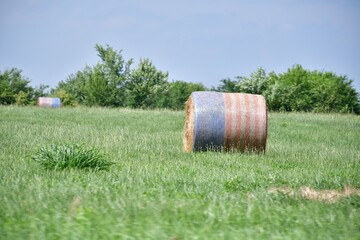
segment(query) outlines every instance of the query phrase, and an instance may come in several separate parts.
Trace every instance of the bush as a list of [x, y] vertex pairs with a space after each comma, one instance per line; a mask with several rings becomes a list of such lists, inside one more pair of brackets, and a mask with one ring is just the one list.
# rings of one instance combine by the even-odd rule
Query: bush
[[263, 68], [259, 67], [257, 71], [250, 74], [250, 77], [237, 77], [239, 80], [239, 84], [236, 86], [240, 93], [241, 92], [255, 94], [263, 94], [267, 89], [269, 85], [270, 79], [270, 77]]
[[206, 89], [202, 84], [198, 83], [192, 83], [181, 81], [175, 81], [170, 83], [170, 86], [163, 99], [163, 103], [162, 107], [168, 108], [176, 110], [180, 110], [185, 108], [185, 103], [192, 92], [197, 91], [205, 91]]
[[3, 71], [3, 74], [0, 70], [0, 103], [5, 105], [17, 103], [20, 105], [22, 105], [30, 101], [30, 96], [29, 92], [32, 92], [32, 88], [28, 86], [30, 81], [24, 77], [23, 77], [21, 73], [22, 71], [13, 67], [12, 69]]
[[75, 107], [76, 105], [75, 97], [67, 92], [65, 89], [59, 89], [55, 91], [54, 91], [52, 95], [52, 96], [60, 98], [62, 106], [64, 106]]
[[125, 84], [130, 75], [130, 67], [133, 61], [132, 59], [125, 61], [122, 55], [122, 50], [117, 51], [108, 46], [104, 47], [97, 44], [95, 47], [101, 60], [94, 67], [87, 66], [82, 70], [68, 76], [66, 81], [60, 81], [57, 87], [52, 91], [62, 94], [68, 105], [84, 104], [90, 106], [122, 107], [126, 106], [126, 100], [127, 96], [126, 91]]
[[136, 69], [133, 70], [126, 84], [126, 88], [129, 93], [129, 100], [128, 104], [134, 108], [152, 108], [161, 107], [161, 103], [162, 97], [167, 91], [169, 86], [168, 79], [168, 73], [163, 71], [159, 70], [155, 67], [150, 59], [141, 59]]
[[247, 77], [236, 77], [240, 80], [237, 86], [240, 92], [263, 95], [266, 99], [268, 108], [275, 111], [293, 111], [316, 112], [329, 112], [352, 113], [360, 114], [360, 107], [359, 96], [355, 89], [351, 86], [352, 81], [345, 76], [339, 76], [332, 72], [316, 71], [310, 71], [305, 69], [300, 65], [294, 65], [284, 73], [276, 74], [272, 71], [269, 75], [261, 68]]

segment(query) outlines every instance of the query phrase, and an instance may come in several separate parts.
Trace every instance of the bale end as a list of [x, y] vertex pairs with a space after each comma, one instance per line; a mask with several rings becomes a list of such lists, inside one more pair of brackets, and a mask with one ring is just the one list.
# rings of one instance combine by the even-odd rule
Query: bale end
[[185, 122], [183, 136], [183, 143], [184, 151], [186, 152], [190, 152], [193, 150], [194, 136], [194, 105], [193, 98], [191, 95], [186, 102], [185, 107], [186, 113], [185, 118]]

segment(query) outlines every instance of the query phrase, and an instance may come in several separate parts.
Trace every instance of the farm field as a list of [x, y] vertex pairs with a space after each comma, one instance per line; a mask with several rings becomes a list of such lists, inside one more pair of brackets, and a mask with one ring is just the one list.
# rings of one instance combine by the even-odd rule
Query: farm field
[[[352, 115], [295, 113], [269, 113], [267, 150], [265, 155], [213, 152], [185, 153], [182, 149], [182, 134], [185, 111], [84, 108], [42, 109], [34, 107], [0, 107], [0, 239], [203, 239], [360, 239], [360, 117]], [[79, 144], [97, 149], [114, 163], [108, 171], [95, 171], [79, 169], [47, 170], [29, 158], [39, 147], [49, 144], [64, 144]]]

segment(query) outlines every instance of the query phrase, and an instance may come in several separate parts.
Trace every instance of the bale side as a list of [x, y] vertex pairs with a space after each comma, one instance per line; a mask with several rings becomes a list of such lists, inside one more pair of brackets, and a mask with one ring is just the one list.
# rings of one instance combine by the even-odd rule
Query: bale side
[[43, 97], [39, 97], [37, 101], [37, 106], [40, 107], [58, 108], [62, 107], [61, 106], [61, 103], [60, 98]]
[[52, 107], [52, 98], [46, 97], [39, 97], [37, 102], [37, 106], [42, 107]]
[[193, 150], [194, 136], [194, 107], [193, 98], [194, 97], [190, 96], [187, 101], [185, 105], [186, 113], [185, 118], [185, 122], [183, 136], [183, 143], [184, 151], [186, 152], [190, 152]]
[[264, 97], [260, 95], [235, 93], [224, 93], [225, 103], [225, 139], [224, 144], [226, 150], [232, 150], [244, 152], [245, 151], [249, 151], [264, 152], [266, 146], [267, 124], [267, 117], [266, 102]]
[[60, 98], [53, 98], [52, 101], [53, 99], [52, 106], [54, 108], [60, 108], [61, 106], [61, 102]]
[[183, 140], [184, 144], [184, 150], [188, 152], [193, 151], [220, 150], [245, 152], [243, 151], [265, 152], [266, 147], [267, 129], [267, 111], [265, 98], [260, 95], [237, 93], [194, 92], [193, 92], [186, 104], [186, 117]]

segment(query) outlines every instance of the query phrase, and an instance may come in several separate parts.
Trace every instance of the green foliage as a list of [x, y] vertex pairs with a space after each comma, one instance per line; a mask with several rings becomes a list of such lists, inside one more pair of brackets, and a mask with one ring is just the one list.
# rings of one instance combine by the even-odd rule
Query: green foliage
[[133, 61], [132, 59], [125, 61], [122, 55], [122, 50], [117, 51], [108, 46], [104, 47], [98, 44], [95, 47], [101, 60], [101, 61], [92, 67], [86, 66], [83, 71], [79, 71], [75, 74], [69, 75], [66, 81], [61, 81], [58, 85], [54, 92], [61, 90], [67, 94], [67, 98], [70, 105], [76, 104], [72, 102], [75, 101], [80, 104], [84, 104], [90, 106], [101, 106], [120, 107], [126, 105], [126, 98], [127, 98], [125, 85], [126, 81], [129, 77], [130, 71], [130, 67]]
[[168, 90], [164, 96], [163, 105], [163, 107], [172, 109], [176, 110], [180, 110], [185, 108], [185, 103], [192, 92], [197, 91], [205, 91], [206, 89], [203, 84], [199, 83], [191, 83], [183, 81], [175, 81], [168, 84], [170, 84], [170, 85]]
[[76, 101], [74, 96], [66, 91], [65, 89], [61, 88], [60, 88], [56, 90], [51, 94], [52, 96], [60, 98], [62, 106], [76, 107]]
[[224, 79], [220, 80], [221, 84], [216, 88], [212, 88], [212, 91], [223, 92], [231, 93], [240, 92], [239, 86], [238, 85], [238, 81], [240, 80], [232, 80], [229, 78]]
[[25, 91], [21, 91], [17, 94], [16, 95], [16, 105], [19, 106], [23, 106], [28, 104], [29, 100], [28, 93], [24, 92]]
[[288, 71], [272, 78], [272, 84], [265, 93], [270, 109], [274, 110], [320, 112], [360, 113], [357, 91], [351, 86], [352, 81], [345, 76], [338, 76], [331, 72], [327, 72], [311, 71], [303, 69], [301, 65], [295, 65], [291, 68]]
[[[207, 90], [202, 84], [179, 81], [168, 82], [168, 73], [158, 70], [150, 59], [141, 59], [137, 67], [131, 70], [133, 59], [126, 61], [122, 55], [122, 50], [117, 51], [108, 45], [105, 47], [96, 43], [95, 48], [100, 59], [98, 63], [93, 66], [87, 66], [82, 70], [68, 76], [66, 81], [60, 81], [57, 87], [51, 90], [51, 96], [56, 96], [61, 99], [63, 106], [74, 106], [78, 105], [116, 107], [183, 109], [187, 99], [193, 91], [202, 91]], [[276, 111], [328, 112], [351, 113], [360, 114], [360, 96], [352, 86], [352, 80], [345, 76], [339, 76], [332, 72], [306, 70], [301, 65], [296, 64], [283, 73], [277, 74], [271, 71], [268, 75], [262, 66], [248, 76], [238, 76], [233, 80], [229, 78], [222, 79], [219, 86], [210, 88], [212, 91], [225, 92], [238, 92], [263, 95], [266, 99], [269, 110]], [[39, 97], [47, 95], [45, 91], [49, 86], [41, 84], [39, 88], [33, 88], [28, 86], [29, 81], [21, 75], [21, 70], [14, 68], [0, 73], [0, 104], [34, 105]]]
[[250, 77], [237, 77], [239, 80], [237, 87], [239, 92], [264, 95], [267, 101], [267, 105], [270, 110], [279, 111], [294, 111], [317, 112], [330, 112], [353, 113], [360, 114], [360, 107], [359, 96], [355, 89], [351, 86], [352, 81], [345, 76], [339, 76], [331, 72], [310, 71], [305, 69], [300, 65], [295, 65], [284, 73], [276, 74], [273, 72], [267, 74], [264, 69], [260, 68], [255, 72], [251, 73]]
[[251, 73], [249, 77], [237, 77], [239, 80], [239, 84], [236, 86], [239, 92], [249, 93], [254, 94], [263, 94], [267, 89], [269, 84], [270, 78], [270, 76], [266, 74], [266, 72], [263, 68], [259, 67], [256, 72]]
[[74, 74], [71, 74], [68, 76], [66, 81], [60, 81], [57, 87], [57, 88], [52, 91], [54, 94], [58, 91], [63, 91], [70, 95], [70, 98], [75, 99], [75, 102], [79, 104], [84, 104], [85, 94], [85, 84], [87, 80], [91, 74], [92, 69], [88, 66], [86, 66], [83, 71], [79, 71]]
[[101, 60], [102, 61], [92, 67], [88, 66], [74, 74], [69, 75], [66, 81], [62, 81], [58, 84], [57, 88], [52, 91], [52, 95], [60, 97], [64, 106], [72, 106], [78, 104], [83, 104], [89, 106], [129, 107], [138, 108], [161, 108], [182, 109], [184, 103], [191, 92], [205, 89], [203, 85], [191, 83], [187, 84], [175, 83], [174, 85], [168, 82], [168, 73], [158, 70], [149, 59], [140, 59], [140, 62], [135, 69], [130, 69], [133, 60], [125, 61], [121, 54], [123, 51], [114, 51], [110, 46], [104, 47], [97, 44], [95, 47]]
[[202, 91], [207, 89], [202, 84], [177, 81], [170, 83], [168, 81], [168, 73], [158, 70], [151, 61], [150, 59], [140, 59], [138, 66], [134, 69], [130, 68], [134, 60], [125, 61], [121, 54], [123, 51], [114, 51], [110, 46], [104, 47], [98, 44], [95, 47], [101, 60], [102, 61], [92, 67], [88, 66], [74, 74], [69, 75], [66, 81], [59, 82], [57, 88], [52, 91], [52, 95], [60, 97], [64, 106], [73, 106], [77, 104], [83, 104], [89, 106], [131, 107], [134, 108], [160, 108], [183, 109], [185, 101], [193, 91]]
[[31, 159], [37, 162], [41, 165], [47, 169], [60, 169], [60, 170], [68, 168], [90, 169], [99, 170], [108, 170], [113, 163], [106, 160], [104, 156], [97, 150], [92, 148], [87, 149], [83, 146], [79, 145], [65, 144], [61, 145], [55, 144], [49, 144], [51, 145], [44, 146], [38, 149], [31, 157]]
[[133, 62], [132, 58], [131, 60], [125, 61], [122, 55], [122, 50], [118, 51], [114, 50], [108, 46], [105, 48], [97, 43], [96, 47], [95, 47], [102, 62], [96, 65], [93, 70], [93, 74], [89, 81], [85, 83], [92, 85], [85, 88], [89, 91], [89, 96], [95, 99], [91, 102], [89, 98], [87, 102], [94, 103], [95, 101], [95, 105], [106, 106], [110, 106], [114, 107], [125, 106], [126, 97], [126, 90], [125, 85], [130, 76], [130, 67]]
[[105, 48], [97, 43], [95, 47], [99, 56], [102, 60], [102, 64], [100, 64], [101, 72], [103, 72], [105, 76], [109, 81], [109, 84], [118, 88], [124, 86], [128, 76], [130, 72], [130, 67], [133, 62], [132, 58], [126, 62], [121, 54], [122, 50], [118, 51], [114, 50], [109, 45]]
[[48, 95], [47, 90], [49, 87], [48, 85], [40, 84], [41, 85], [34, 88], [31, 88], [32, 91], [29, 93], [27, 93], [31, 95], [31, 101], [28, 103], [35, 106], [39, 97], [43, 97]]
[[46, 96], [46, 90], [49, 86], [41, 84], [39, 87], [32, 87], [28, 85], [31, 82], [25, 77], [21, 75], [22, 71], [16, 68], [11, 68], [13, 69], [7, 70], [0, 72], [0, 104], [4, 105], [15, 104], [19, 106], [30, 105], [35, 105], [37, 101], [38, 97]]
[[162, 97], [167, 91], [169, 85], [167, 81], [168, 79], [168, 73], [166, 73], [156, 69], [156, 68], [149, 59], [140, 59], [140, 62], [137, 68], [132, 71], [130, 78], [126, 86], [130, 94], [130, 106], [137, 108], [152, 108], [159, 107], [162, 105], [159, 101]]
[[23, 77], [21, 73], [22, 71], [15, 68], [1, 72], [0, 70], [0, 104], [6, 105], [11, 104], [17, 103], [17, 102], [21, 105], [26, 103], [30, 100], [30, 96], [27, 92], [31, 92], [32, 88], [28, 86], [30, 81], [24, 77]]
[[332, 112], [351, 113], [355, 113], [360, 114], [360, 104], [358, 100], [358, 94], [355, 89], [351, 86], [352, 80], [349, 80], [347, 76], [338, 76], [331, 72], [320, 72], [314, 71], [310, 73], [309, 82], [309, 91], [313, 105], [314, 106], [312, 110], [316, 112]]
[[86, 79], [84, 87], [84, 103], [89, 106], [109, 106], [107, 105], [112, 103], [110, 101], [112, 93], [114, 89], [112, 89], [107, 78], [105, 77], [105, 73], [101, 71], [100, 65], [96, 65], [90, 70], [88, 75], [86, 75]]

